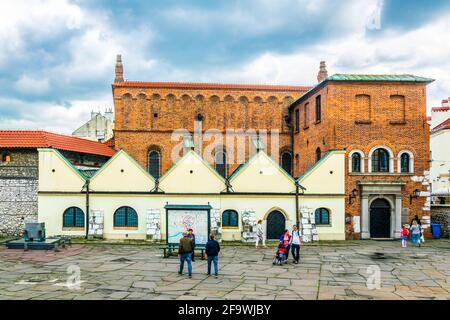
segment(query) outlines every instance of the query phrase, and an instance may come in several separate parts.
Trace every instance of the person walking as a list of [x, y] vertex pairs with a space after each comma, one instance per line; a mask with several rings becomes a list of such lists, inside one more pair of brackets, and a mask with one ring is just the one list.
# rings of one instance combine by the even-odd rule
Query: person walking
[[412, 222], [412, 226], [410, 227], [411, 237], [411, 238], [413, 245], [418, 245], [420, 248], [421, 244], [420, 242], [421, 232], [421, 227], [416, 220], [413, 220]]
[[409, 233], [409, 230], [406, 225], [403, 225], [402, 230], [401, 228], [400, 232], [402, 247], [405, 248], [407, 247], [407, 241]]
[[187, 262], [188, 272], [189, 279], [190, 278], [192, 278], [192, 267], [191, 258], [193, 250], [193, 245], [192, 240], [188, 237], [188, 233], [187, 232], [183, 232], [183, 236], [180, 240], [178, 254], [179, 252], [180, 263], [179, 274], [182, 275], [183, 273], [184, 265], [185, 261]]
[[258, 220], [256, 227], [256, 242], [255, 247], [258, 248], [259, 241], [260, 242], [261, 242], [264, 248], [265, 247], [266, 247], [265, 241], [265, 237], [264, 230], [262, 224], [262, 220]]
[[294, 264], [298, 264], [300, 259], [300, 252], [301, 236], [302, 238], [301, 232], [298, 227], [297, 225], [293, 225], [293, 228], [291, 240], [291, 247], [292, 255], [294, 260]]
[[291, 240], [292, 236], [290, 234], [288, 229], [286, 229], [282, 235], [280, 237], [280, 242], [281, 240], [286, 248], [286, 253], [285, 257], [286, 257], [285, 263], [287, 263], [289, 255], [289, 251], [291, 246]]
[[193, 229], [191, 228], [189, 228], [188, 233], [188, 238], [190, 238], [192, 240], [193, 246], [192, 254], [191, 259], [192, 262], [195, 262], [195, 244], [196, 246], [195, 234], [193, 233]]
[[219, 277], [218, 276], [218, 255], [220, 251], [220, 246], [218, 242], [213, 238], [215, 238], [213, 234], [212, 233], [209, 237], [209, 241], [207, 243], [205, 247], [205, 251], [207, 259], [207, 276], [211, 275], [211, 265], [213, 261], [214, 266], [215, 278]]

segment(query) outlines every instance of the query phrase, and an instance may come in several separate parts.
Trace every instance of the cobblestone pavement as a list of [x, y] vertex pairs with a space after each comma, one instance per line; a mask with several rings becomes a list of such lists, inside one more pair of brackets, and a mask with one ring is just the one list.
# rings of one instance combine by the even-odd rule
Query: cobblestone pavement
[[[402, 249], [398, 242], [389, 241], [385, 242], [367, 241], [304, 246], [299, 266], [291, 263], [281, 266], [272, 266], [275, 248], [260, 249], [244, 246], [224, 246], [221, 251], [219, 278], [205, 276], [206, 262], [199, 258], [193, 263], [194, 271], [192, 280], [177, 274], [178, 260], [175, 256], [165, 260], [157, 246], [109, 245], [74, 245], [57, 253], [49, 252], [10, 250], [0, 247], [0, 299], [450, 299], [450, 242], [445, 240], [427, 242], [423, 247]], [[67, 287], [67, 279], [73, 279], [73, 266], [79, 266], [81, 281], [79, 289]], [[381, 281], [379, 289], [371, 289], [371, 285], [377, 286], [376, 276], [379, 271]]]

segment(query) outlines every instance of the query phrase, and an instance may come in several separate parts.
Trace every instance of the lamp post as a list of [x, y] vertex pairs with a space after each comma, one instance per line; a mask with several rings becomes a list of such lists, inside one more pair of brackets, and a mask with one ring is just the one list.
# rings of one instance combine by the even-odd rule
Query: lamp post
[[412, 200], [413, 198], [415, 199], [419, 198], [421, 191], [419, 189], [415, 189], [413, 193], [410, 196], [410, 204], [412, 204]]

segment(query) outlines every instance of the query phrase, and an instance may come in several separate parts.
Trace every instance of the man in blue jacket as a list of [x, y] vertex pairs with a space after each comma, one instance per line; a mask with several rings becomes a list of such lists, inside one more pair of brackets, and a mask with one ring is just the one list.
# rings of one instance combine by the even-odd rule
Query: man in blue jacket
[[214, 239], [214, 235], [212, 234], [211, 234], [205, 248], [205, 252], [207, 257], [207, 271], [208, 277], [211, 273], [211, 264], [213, 261], [214, 265], [215, 277], [216, 279], [218, 276], [218, 255], [220, 251], [220, 246], [218, 242]]

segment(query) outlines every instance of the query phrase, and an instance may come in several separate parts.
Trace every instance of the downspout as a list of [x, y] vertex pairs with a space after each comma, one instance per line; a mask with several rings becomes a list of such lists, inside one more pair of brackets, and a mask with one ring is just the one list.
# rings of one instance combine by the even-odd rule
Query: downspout
[[89, 182], [91, 181], [87, 180], [85, 185], [86, 191], [86, 232], [85, 239], [88, 239], [89, 229]]
[[[291, 148], [292, 152], [291, 171], [292, 176], [294, 176], [294, 158], [295, 160], [294, 151], [294, 129], [292, 121], [291, 110], [290, 106], [288, 109], [289, 113], [288, 116], [285, 117], [285, 121], [289, 129], [290, 133]], [[295, 194], [296, 221], [296, 225], [299, 227], [300, 223], [299, 210], [299, 185], [297, 180], [295, 180], [296, 189]]]

